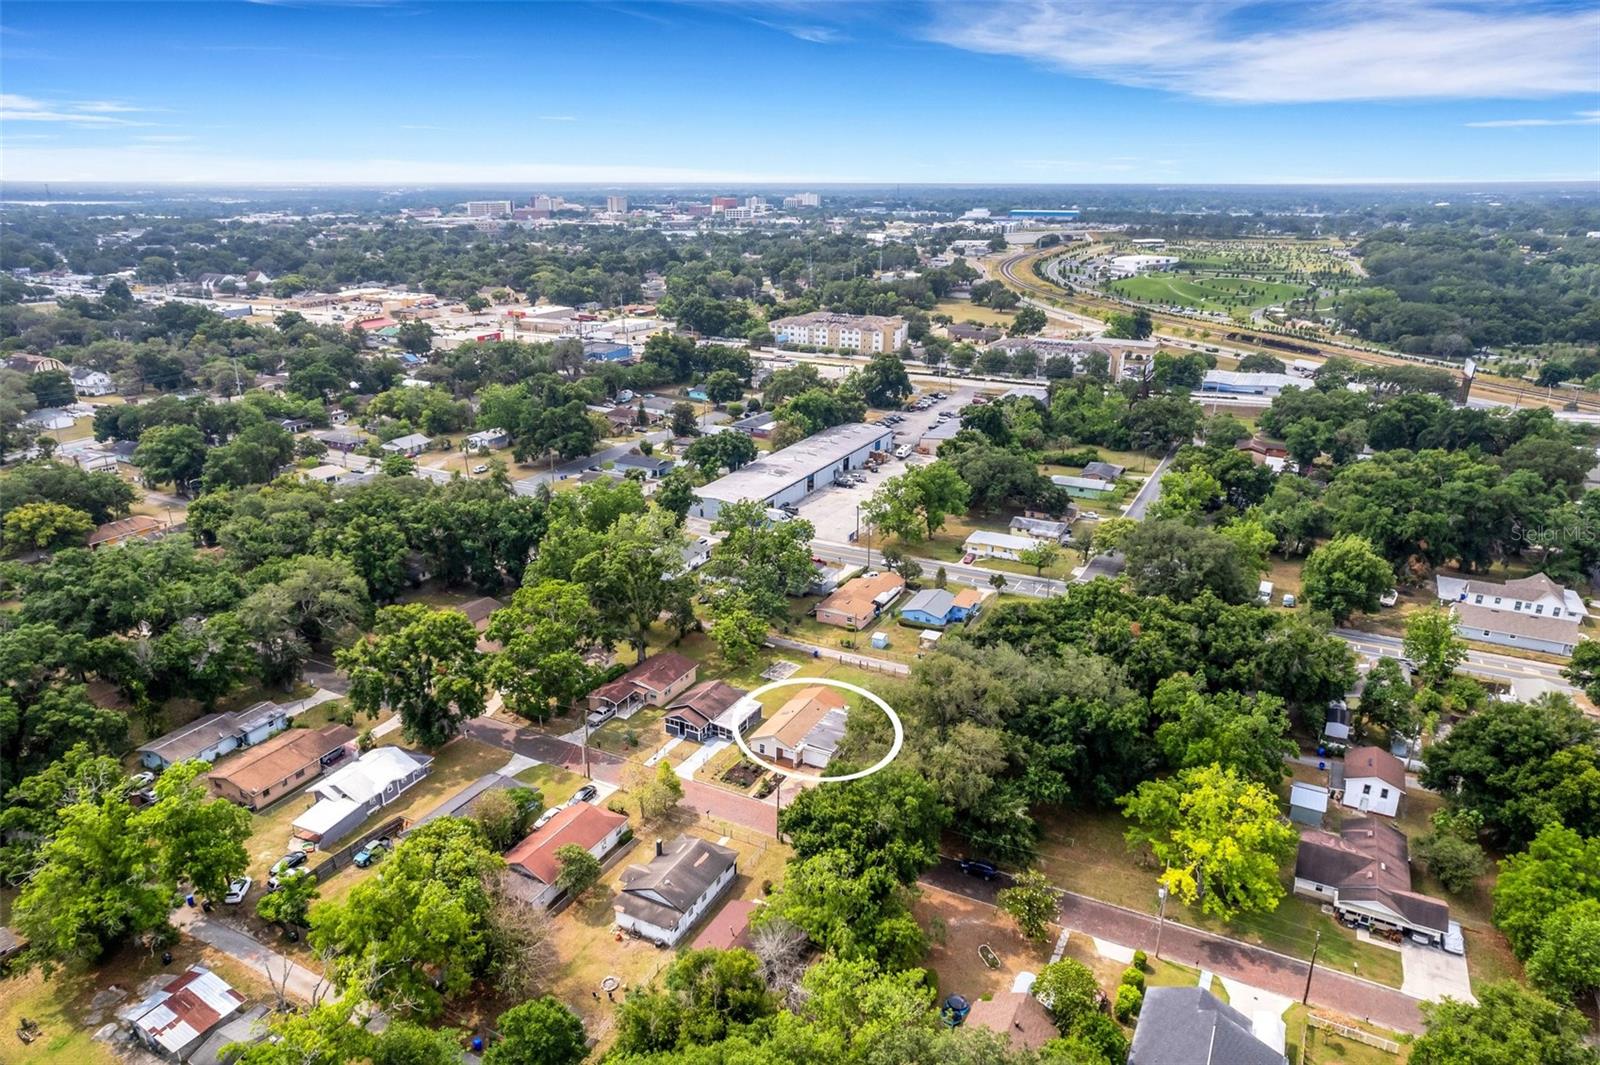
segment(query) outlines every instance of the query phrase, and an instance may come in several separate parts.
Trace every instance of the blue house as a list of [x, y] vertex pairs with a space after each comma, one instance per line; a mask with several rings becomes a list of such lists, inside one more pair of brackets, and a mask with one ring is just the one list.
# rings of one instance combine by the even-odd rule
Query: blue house
[[927, 627], [943, 627], [952, 623], [966, 621], [976, 613], [983, 595], [976, 589], [966, 589], [956, 594], [937, 588], [920, 590], [899, 609], [899, 616], [905, 622]]
[[239, 711], [206, 715], [187, 725], [138, 748], [141, 762], [148, 769], [163, 770], [182, 761], [199, 759], [210, 762], [237, 749], [260, 743], [288, 726], [288, 717], [282, 706], [264, 701]]

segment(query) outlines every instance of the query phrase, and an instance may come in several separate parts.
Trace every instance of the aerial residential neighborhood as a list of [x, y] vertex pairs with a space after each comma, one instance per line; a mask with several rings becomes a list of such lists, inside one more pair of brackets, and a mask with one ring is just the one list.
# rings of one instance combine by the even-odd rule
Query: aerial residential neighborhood
[[1600, 1065], [1600, 24], [1586, 3], [856, 4], [14, 3], [0, 20], [0, 1065]]

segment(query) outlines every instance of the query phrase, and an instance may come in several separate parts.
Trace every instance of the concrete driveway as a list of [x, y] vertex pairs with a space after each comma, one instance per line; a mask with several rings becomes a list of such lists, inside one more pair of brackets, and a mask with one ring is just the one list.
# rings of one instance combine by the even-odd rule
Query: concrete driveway
[[1472, 993], [1467, 964], [1464, 956], [1454, 955], [1436, 947], [1419, 945], [1407, 939], [1401, 945], [1403, 972], [1402, 993], [1416, 998], [1435, 1001], [1447, 996], [1473, 1004], [1477, 1001]]

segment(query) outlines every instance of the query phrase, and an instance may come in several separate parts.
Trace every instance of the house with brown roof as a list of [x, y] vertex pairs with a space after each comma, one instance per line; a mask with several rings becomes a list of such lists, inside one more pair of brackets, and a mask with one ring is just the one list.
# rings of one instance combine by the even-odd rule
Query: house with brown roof
[[666, 734], [702, 743], [718, 740], [732, 741], [735, 732], [746, 732], [762, 716], [760, 703], [747, 698], [747, 692], [720, 681], [705, 681], [687, 690], [669, 704], [663, 726]]
[[1441, 943], [1449, 928], [1449, 910], [1444, 902], [1412, 891], [1407, 838], [1399, 829], [1374, 817], [1349, 818], [1338, 834], [1314, 829], [1302, 835], [1296, 858], [1294, 885], [1295, 893], [1331, 905], [1340, 918], [1383, 930], [1399, 930], [1405, 934], [1418, 933]]
[[737, 851], [697, 837], [683, 835], [669, 843], [656, 840], [654, 856], [646, 866], [631, 866], [623, 872], [614, 907], [617, 925], [665, 947], [674, 946], [730, 887], [737, 874]]
[[224, 761], [206, 776], [213, 794], [231, 800], [253, 811], [265, 808], [321, 774], [326, 765], [356, 751], [357, 731], [353, 728], [339, 723], [318, 730], [288, 729], [235, 757]]
[[1059, 1038], [1061, 1034], [1043, 1005], [1031, 994], [1032, 974], [1019, 974], [1011, 991], [973, 1002], [965, 1022], [968, 1027], [986, 1028], [1007, 1038], [1012, 1049], [1037, 1050], [1046, 1043]]
[[1349, 749], [1343, 759], [1341, 804], [1349, 808], [1390, 817], [1397, 816], [1406, 787], [1404, 763], [1394, 755], [1377, 747], [1365, 746]]
[[147, 515], [132, 515], [132, 516], [100, 525], [90, 535], [86, 544], [90, 550], [108, 546], [117, 546], [135, 539], [152, 540], [163, 528], [162, 523], [156, 519]]
[[686, 656], [672, 652], [664, 652], [646, 660], [616, 680], [597, 688], [588, 695], [588, 723], [594, 727], [614, 717], [628, 718], [645, 705], [667, 707], [671, 699], [692, 685], [696, 680], [698, 664]]
[[806, 765], [824, 769], [836, 751], [844, 733], [847, 716], [847, 704], [841, 691], [828, 686], [815, 685], [802, 688], [772, 716], [756, 727], [748, 742], [760, 757], [797, 766]]
[[818, 604], [815, 615], [819, 622], [858, 631], [870, 625], [904, 590], [905, 582], [899, 574], [885, 571], [863, 575], [845, 583]]
[[551, 820], [513, 847], [505, 856], [507, 866], [525, 882], [526, 892], [520, 893], [533, 905], [547, 907], [557, 900], [560, 890], [557, 886], [561, 866], [555, 852], [567, 845], [579, 846], [598, 859], [603, 859], [622, 843], [627, 830], [627, 817], [588, 803], [579, 802], [561, 809]]
[[151, 995], [118, 1015], [128, 1022], [140, 1043], [151, 1052], [170, 1060], [187, 1061], [208, 1033], [243, 1007], [244, 998], [222, 979], [204, 966], [194, 965]]

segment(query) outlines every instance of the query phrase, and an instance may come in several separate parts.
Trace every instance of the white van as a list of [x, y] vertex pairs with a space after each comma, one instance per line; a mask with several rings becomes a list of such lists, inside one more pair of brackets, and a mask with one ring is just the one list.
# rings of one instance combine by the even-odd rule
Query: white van
[[1274, 586], [1273, 582], [1264, 580], [1259, 583], [1258, 589], [1257, 600], [1263, 604], [1270, 604], [1273, 596]]

